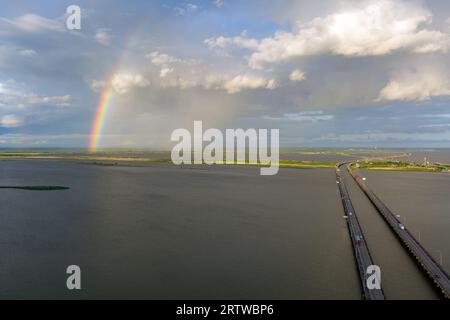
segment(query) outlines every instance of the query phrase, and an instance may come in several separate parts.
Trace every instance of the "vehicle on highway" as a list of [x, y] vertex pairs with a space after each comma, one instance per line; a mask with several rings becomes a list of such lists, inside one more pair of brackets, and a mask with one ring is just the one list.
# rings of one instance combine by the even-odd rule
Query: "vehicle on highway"
[[356, 241], [357, 245], [361, 245], [363, 238], [361, 235], [356, 235]]

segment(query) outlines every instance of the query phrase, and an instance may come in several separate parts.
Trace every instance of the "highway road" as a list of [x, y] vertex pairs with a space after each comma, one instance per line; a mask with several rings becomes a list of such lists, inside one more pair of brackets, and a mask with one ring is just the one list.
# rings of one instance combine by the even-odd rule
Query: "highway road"
[[417, 261], [421, 267], [425, 270], [434, 283], [446, 298], [450, 299], [450, 282], [449, 277], [446, 273], [427, 251], [413, 236], [401, 222], [397, 218], [393, 212], [385, 205], [367, 185], [363, 179], [349, 168], [350, 164], [346, 163], [341, 165], [340, 168], [345, 167], [362, 190], [366, 195], [377, 210], [389, 225], [394, 232]]
[[337, 181], [346, 217], [348, 227], [356, 260], [362, 288], [363, 292], [364, 298], [368, 300], [385, 300], [385, 297], [382, 288], [378, 289], [374, 288], [370, 290], [367, 285], [367, 280], [370, 275], [367, 272], [369, 266], [375, 265], [371, 256], [355, 212], [346, 186], [344, 180], [341, 175], [341, 168], [346, 164], [342, 164], [337, 167], [336, 172]]

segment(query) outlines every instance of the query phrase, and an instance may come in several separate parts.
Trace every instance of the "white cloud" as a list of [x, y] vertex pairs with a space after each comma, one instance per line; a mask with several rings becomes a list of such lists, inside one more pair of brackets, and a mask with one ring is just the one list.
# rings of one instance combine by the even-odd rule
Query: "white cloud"
[[3, 116], [0, 120], [0, 126], [6, 128], [14, 128], [19, 127], [23, 125], [23, 119], [14, 115], [10, 114]]
[[334, 115], [326, 114], [322, 111], [303, 111], [305, 112], [291, 113], [286, 113], [281, 117], [275, 117], [265, 116], [262, 118], [269, 120], [286, 120], [293, 121], [306, 122], [329, 121], [334, 119]]
[[35, 50], [29, 49], [25, 49], [23, 50], [22, 50], [18, 53], [22, 56], [29, 57], [33, 56], [37, 54]]
[[61, 96], [52, 96], [48, 97], [46, 96], [42, 97], [35, 94], [31, 94], [29, 99], [29, 103], [35, 105], [48, 105], [52, 106], [65, 107], [70, 106], [70, 97], [69, 95]]
[[[54, 96], [40, 94], [32, 91], [26, 86], [13, 80], [8, 80], [0, 83], [0, 127], [9, 128], [15, 128], [25, 126], [29, 126], [36, 123], [50, 123], [60, 114], [64, 113], [63, 108], [71, 105], [71, 99], [70, 95]], [[4, 134], [1, 139], [5, 138]], [[56, 112], [55, 108], [59, 110]]]
[[197, 5], [190, 3], [189, 2], [186, 6], [186, 7], [189, 12], [193, 12], [197, 11], [199, 7]]
[[182, 6], [176, 7], [173, 9], [176, 15], [178, 16], [182, 16], [190, 13], [194, 13], [198, 11], [199, 7], [197, 5], [190, 3], [188, 3]]
[[[249, 89], [273, 89], [278, 86], [275, 80], [255, 75], [237, 72], [222, 73], [214, 70], [210, 70], [210, 66], [201, 63], [200, 61], [192, 59], [183, 59], [169, 55], [165, 53], [156, 52], [145, 55], [154, 65], [160, 67], [159, 77], [161, 78], [161, 87], [177, 87], [181, 89], [200, 87], [206, 89], [224, 90], [231, 94], [234, 94]], [[191, 67], [195, 65], [195, 69]]]
[[160, 67], [160, 78], [164, 78], [175, 71], [175, 66], [180, 67], [192, 66], [200, 63], [199, 61], [192, 59], [182, 59], [169, 55], [165, 53], [161, 53], [157, 51], [147, 54], [146, 56], [151, 62], [154, 66]]
[[160, 87], [176, 87], [182, 89], [197, 88], [201, 88], [209, 90], [224, 90], [230, 94], [235, 94], [245, 90], [258, 89], [274, 89], [279, 86], [275, 80], [259, 76], [247, 74], [237, 74], [237, 75], [212, 72], [200, 73], [202, 74], [194, 73], [188, 73], [181, 75], [175, 72], [171, 72], [170, 76], [167, 76], [161, 80]]
[[393, 140], [398, 141], [433, 141], [435, 142], [450, 141], [450, 131], [446, 130], [441, 132], [374, 132], [361, 133], [349, 134], [328, 134], [318, 138], [314, 139], [320, 141], [328, 141], [351, 142], [392, 142]]
[[110, 29], [105, 28], [101, 28], [96, 30], [95, 38], [97, 42], [103, 45], [109, 45], [111, 40]]
[[213, 3], [214, 3], [216, 7], [220, 8], [223, 7], [224, 3], [224, 0], [214, 0]]
[[160, 77], [162, 78], [166, 77], [169, 73], [173, 72], [174, 70], [173, 68], [169, 68], [165, 67], [161, 69], [160, 72]]
[[84, 141], [89, 137], [85, 134], [62, 134], [58, 135], [52, 134], [53, 135], [43, 134], [24, 134], [2, 134], [0, 140], [0, 144], [13, 146], [15, 145], [28, 146], [43, 145], [56, 146], [60, 146], [65, 143], [69, 141]]
[[172, 56], [168, 54], [159, 52], [157, 50], [146, 55], [146, 57], [150, 60], [153, 65], [160, 67], [169, 67], [176, 64], [192, 66], [200, 63], [199, 62], [199, 61], [195, 59], [184, 59]]
[[430, 124], [420, 125], [417, 127], [422, 128], [435, 128], [450, 127], [450, 123], [446, 123], [442, 124]]
[[167, 88], [178, 88], [182, 89], [197, 88], [201, 88], [209, 90], [224, 90], [230, 94], [235, 94], [245, 90], [258, 89], [274, 89], [278, 87], [278, 83], [274, 80], [259, 76], [247, 74], [239, 74], [235, 75], [231, 74], [225, 74], [213, 72], [201, 73], [202, 74], [194, 73], [188, 73], [181, 75], [174, 71], [161, 79], [160, 87]]
[[211, 38], [204, 40], [204, 43], [208, 45], [209, 48], [213, 49], [220, 48], [222, 49], [231, 46], [236, 46], [241, 48], [252, 49], [257, 49], [259, 45], [258, 40], [251, 38], [246, 37], [244, 33], [239, 36], [233, 37], [226, 37], [220, 36], [215, 38]]
[[226, 91], [231, 94], [240, 92], [240, 91], [248, 89], [256, 89], [260, 88], [267, 89], [273, 89], [277, 87], [277, 83], [272, 79], [268, 79], [261, 77], [249, 75], [238, 75], [224, 82], [223, 86]]
[[0, 83], [0, 107], [4, 108], [13, 109], [18, 109], [26, 108], [32, 106], [37, 106], [42, 105], [60, 107], [65, 107], [70, 105], [70, 101], [71, 99], [69, 95], [59, 96], [43, 96], [34, 92], [30, 92], [22, 86], [18, 85], [15, 81], [9, 80], [4, 83]]
[[[394, 50], [404, 49], [414, 53], [446, 52], [450, 46], [450, 35], [436, 30], [428, 30], [424, 26], [431, 22], [432, 14], [428, 9], [415, 3], [397, 0], [368, 0], [359, 2], [346, 2], [347, 8], [341, 10], [323, 17], [318, 17], [305, 24], [298, 24], [292, 32], [279, 31], [272, 37], [268, 37], [258, 41], [254, 52], [249, 59], [249, 63], [252, 68], [259, 69], [264, 68], [266, 64], [279, 62], [298, 57], [314, 55], [372, 56], [391, 54]], [[254, 41], [240, 41], [240, 39], [219, 37], [214, 40], [208, 39], [207, 44], [215, 46], [223, 46], [234, 45], [246, 48], [254, 47]]]
[[442, 96], [450, 96], [450, 80], [448, 76], [444, 76], [436, 72], [431, 72], [421, 72], [407, 73], [397, 76], [388, 83], [380, 92], [376, 101], [390, 101], [394, 100], [405, 101], [420, 101], [427, 100], [433, 97]]
[[153, 64], [157, 66], [164, 67], [176, 62], [180, 62], [181, 60], [179, 59], [164, 53], [161, 53], [157, 51], [147, 54], [146, 56]]
[[442, 118], [446, 119], [450, 118], [450, 114], [443, 113], [445, 114], [439, 113], [441, 114], [430, 114], [418, 115], [418, 117], [423, 118], [433, 118], [442, 119]]
[[293, 81], [301, 81], [306, 79], [305, 73], [302, 71], [298, 69], [296, 69], [292, 71], [289, 77], [290, 80]]
[[119, 73], [113, 76], [112, 81], [112, 86], [115, 91], [120, 94], [124, 94], [129, 92], [133, 88], [139, 87], [140, 88], [146, 87], [150, 84], [148, 80], [146, 80], [141, 74]]
[[27, 14], [16, 18], [12, 20], [1, 18], [2, 21], [7, 23], [8, 25], [13, 26], [18, 29], [24, 32], [33, 33], [41, 33], [49, 31], [60, 32], [64, 32], [65, 30], [64, 25], [61, 21], [50, 19], [34, 14]]
[[186, 12], [187, 11], [183, 8], [179, 7], [176, 7], [173, 9], [175, 13], [177, 16], [181, 16], [185, 14]]
[[89, 85], [90, 85], [91, 90], [95, 92], [99, 92], [102, 91], [106, 84], [104, 81], [100, 80], [92, 80]]

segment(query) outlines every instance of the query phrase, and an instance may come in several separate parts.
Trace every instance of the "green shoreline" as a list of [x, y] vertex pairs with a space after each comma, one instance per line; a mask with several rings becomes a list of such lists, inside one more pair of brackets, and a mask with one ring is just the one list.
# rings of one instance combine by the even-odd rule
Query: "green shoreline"
[[413, 162], [401, 161], [388, 161], [366, 162], [362, 162], [360, 161], [352, 163], [351, 169], [363, 170], [382, 171], [392, 171], [415, 172], [450, 172], [450, 164], [429, 164]]
[[[22, 154], [14, 153], [16, 154], [4, 154], [0, 153], [0, 160], [50, 160], [75, 161], [79, 163], [91, 165], [108, 166], [122, 165], [124, 164], [128, 165], [140, 163], [172, 163], [171, 158], [153, 158], [131, 157], [122, 157], [112, 156], [114, 157], [92, 155], [84, 156], [52, 155], [30, 154], [26, 153]], [[278, 164], [280, 168], [334, 168], [338, 162], [303, 161], [289, 160], [279, 160]], [[249, 161], [241, 162], [236, 161], [233, 163], [218, 163], [215, 165], [240, 165], [263, 166], [269, 166], [269, 164], [257, 163], [250, 163]], [[276, 163], [272, 163], [273, 166]]]
[[[171, 158], [161, 158], [131, 157], [126, 154], [123, 156], [110, 156], [102, 154], [82, 155], [75, 155], [53, 154], [33, 152], [0, 152], [0, 161], [5, 160], [39, 160], [62, 161], [73, 161], [81, 164], [103, 166], [140, 166], [153, 163], [165, 163], [172, 164]], [[352, 163], [351, 168], [361, 170], [397, 171], [420, 172], [450, 172], [450, 164], [430, 163], [425, 164], [421, 163], [406, 161], [384, 161], [380, 159], [379, 161], [371, 160], [373, 161], [360, 159]], [[334, 168], [340, 162], [309, 161], [291, 160], [278, 160], [279, 168], [301, 169], [324, 168]], [[263, 167], [269, 166], [269, 164], [258, 163], [250, 163], [248, 160], [244, 162], [224, 163], [218, 163], [214, 165], [239, 165]], [[272, 166], [277, 164], [273, 161]]]

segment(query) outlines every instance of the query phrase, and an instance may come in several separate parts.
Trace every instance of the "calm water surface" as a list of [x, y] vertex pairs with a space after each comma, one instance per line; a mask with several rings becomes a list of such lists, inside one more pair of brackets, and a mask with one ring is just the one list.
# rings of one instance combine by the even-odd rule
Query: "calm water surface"
[[[359, 299], [360, 290], [353, 256], [332, 169], [302, 170], [285, 168], [277, 176], [265, 177], [259, 175], [259, 169], [238, 167], [176, 168], [162, 163], [147, 168], [125, 167], [107, 167], [68, 163], [36, 161], [0, 161], [0, 185], [67, 185], [71, 190], [46, 192], [0, 189], [0, 298], [177, 298], [181, 299], [216, 298]], [[82, 292], [69, 292], [65, 286], [67, 265], [78, 264], [82, 270]]]
[[368, 183], [380, 197], [396, 214], [400, 215], [400, 219], [412, 233], [424, 246], [435, 259], [439, 262], [442, 256], [443, 267], [449, 275], [450, 272], [450, 173], [401, 172], [386, 172], [360, 171], [362, 175], [366, 175]]
[[[439, 296], [431, 282], [425, 274], [418, 266], [415, 259], [410, 256], [408, 252], [391, 230], [391, 229], [350, 175], [346, 172], [344, 176], [346, 180], [351, 198], [360, 224], [364, 233], [365, 240], [369, 247], [374, 263], [378, 265], [381, 269], [381, 276], [383, 289], [387, 299], [438, 299]], [[360, 175], [365, 176], [361, 170]], [[385, 182], [381, 177], [380, 181]]]

